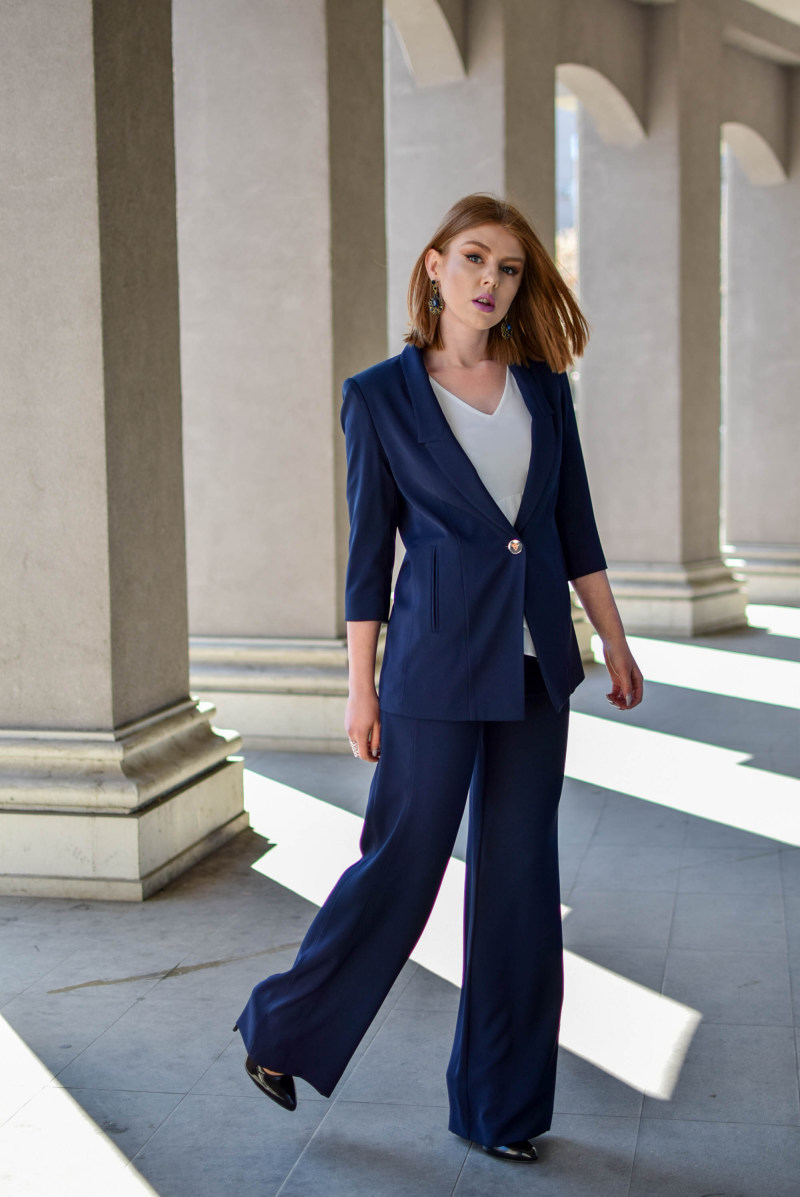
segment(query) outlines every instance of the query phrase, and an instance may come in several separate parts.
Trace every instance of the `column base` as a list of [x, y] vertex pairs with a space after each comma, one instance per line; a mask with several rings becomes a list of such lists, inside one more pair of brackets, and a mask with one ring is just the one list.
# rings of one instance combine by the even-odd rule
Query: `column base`
[[[191, 637], [190, 642], [190, 680], [192, 692], [201, 693], [221, 712], [223, 721], [239, 729], [245, 749], [308, 752], [338, 752], [352, 754], [343, 726], [348, 695], [348, 659], [346, 638], [314, 639]], [[594, 630], [573, 595], [573, 618], [583, 661], [594, 661], [590, 641]], [[383, 623], [378, 640], [375, 677], [379, 678], [387, 627]]]
[[690, 636], [747, 625], [746, 608], [748, 597], [744, 580], [733, 572], [719, 559], [680, 564], [666, 563], [609, 563], [608, 577], [626, 632]]
[[[345, 708], [348, 696], [348, 659], [346, 638], [264, 638], [190, 637], [190, 684], [193, 692], [201, 693], [221, 711], [224, 721], [239, 729], [245, 749], [308, 752], [351, 752], [344, 729]], [[378, 680], [386, 633], [385, 623], [379, 635], [375, 676]]]
[[723, 546], [723, 555], [726, 565], [735, 570], [745, 578], [747, 583], [748, 601], [756, 603], [772, 603], [800, 607], [800, 545], [737, 542]]
[[250, 824], [243, 803], [243, 757], [228, 754], [242, 743], [237, 733], [214, 729], [209, 721], [215, 707], [190, 698], [125, 727], [107, 732], [50, 732], [0, 731], [0, 892], [4, 894], [134, 900], [143, 900]]

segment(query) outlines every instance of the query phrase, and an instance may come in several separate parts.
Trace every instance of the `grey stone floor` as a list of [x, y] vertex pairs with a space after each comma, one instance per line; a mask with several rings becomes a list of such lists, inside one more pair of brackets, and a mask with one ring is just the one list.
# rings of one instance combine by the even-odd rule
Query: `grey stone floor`
[[[800, 837], [772, 838], [692, 814], [618, 791], [568, 777], [562, 798], [560, 829], [565, 945], [580, 957], [702, 1012], [669, 1101], [658, 1100], [561, 1047], [553, 1129], [538, 1140], [539, 1162], [525, 1167], [496, 1161], [448, 1132], [444, 1078], [458, 997], [456, 988], [409, 961], [330, 1101], [299, 1081], [299, 1110], [289, 1115], [260, 1095], [244, 1074], [241, 1041], [230, 1029], [255, 980], [288, 966], [316, 907], [253, 869], [266, 843], [250, 830], [144, 904], [0, 898], [0, 1190], [5, 1194], [158, 1194], [162, 1197], [316, 1197], [469, 1197], [539, 1193], [570, 1197], [797, 1197], [800, 1192], [800, 1102], [798, 1091], [800, 988]], [[626, 717], [610, 711], [605, 667], [593, 664], [572, 700], [572, 711], [750, 755], [743, 765], [791, 780], [799, 776], [797, 709], [650, 681], [643, 706]], [[357, 814], [363, 811], [372, 768], [344, 755], [246, 754], [246, 767]], [[800, 640], [752, 628], [687, 643], [753, 658], [797, 662]], [[800, 786], [794, 816], [800, 833]], [[454, 855], [463, 855], [463, 828]]]

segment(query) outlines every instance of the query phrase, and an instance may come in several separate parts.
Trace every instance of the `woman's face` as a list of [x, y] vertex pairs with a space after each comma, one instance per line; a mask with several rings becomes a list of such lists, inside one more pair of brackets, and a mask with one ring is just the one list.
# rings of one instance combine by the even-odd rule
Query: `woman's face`
[[457, 320], [476, 330], [488, 330], [506, 315], [520, 286], [524, 264], [524, 250], [516, 236], [501, 225], [486, 223], [466, 229], [454, 236], [445, 253], [429, 248], [425, 258], [426, 267], [430, 278], [438, 280], [445, 308], [440, 319]]

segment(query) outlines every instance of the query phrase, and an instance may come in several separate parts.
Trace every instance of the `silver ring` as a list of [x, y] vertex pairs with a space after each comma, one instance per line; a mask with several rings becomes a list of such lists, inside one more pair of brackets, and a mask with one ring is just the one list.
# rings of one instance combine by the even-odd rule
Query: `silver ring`
[[350, 739], [349, 742], [353, 753], [355, 757], [359, 757], [359, 752], [358, 748], [357, 741]]

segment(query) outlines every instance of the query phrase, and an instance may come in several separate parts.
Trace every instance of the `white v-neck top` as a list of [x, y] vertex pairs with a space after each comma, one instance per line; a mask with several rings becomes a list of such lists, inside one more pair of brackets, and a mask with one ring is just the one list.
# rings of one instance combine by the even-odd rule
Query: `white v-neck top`
[[[513, 523], [518, 513], [528, 471], [531, 446], [531, 417], [512, 371], [507, 366], [505, 388], [499, 404], [492, 414], [482, 412], [446, 389], [429, 375], [430, 381], [441, 408], [454, 434], [474, 466], [485, 487], [509, 521]], [[535, 649], [527, 621], [523, 618], [523, 649], [525, 654], [536, 656]]]

